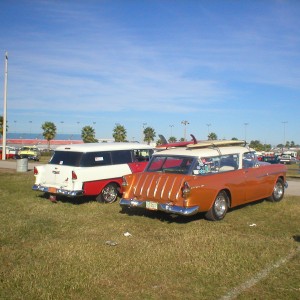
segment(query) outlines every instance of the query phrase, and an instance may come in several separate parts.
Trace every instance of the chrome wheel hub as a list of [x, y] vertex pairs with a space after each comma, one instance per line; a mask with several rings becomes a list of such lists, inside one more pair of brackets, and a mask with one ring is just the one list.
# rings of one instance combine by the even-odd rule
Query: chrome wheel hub
[[216, 215], [221, 216], [226, 212], [227, 206], [226, 199], [224, 197], [220, 196], [216, 199], [214, 206], [215, 206], [215, 211]]

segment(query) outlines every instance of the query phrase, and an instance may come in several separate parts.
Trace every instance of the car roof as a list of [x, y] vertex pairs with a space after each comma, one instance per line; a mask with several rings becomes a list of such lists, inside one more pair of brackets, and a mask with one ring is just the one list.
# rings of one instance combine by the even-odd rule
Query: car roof
[[155, 153], [154, 155], [173, 155], [188, 156], [207, 157], [220, 155], [237, 154], [242, 154], [246, 152], [250, 152], [249, 148], [241, 146], [227, 146], [225, 147], [218, 147], [196, 148], [176, 148], [160, 151]]
[[76, 144], [66, 145], [60, 146], [55, 149], [55, 151], [65, 151], [84, 152], [104, 151], [119, 150], [124, 150], [145, 149], [154, 149], [150, 146], [145, 144], [133, 143], [120, 142], [117, 142], [113, 143], [92, 143]]

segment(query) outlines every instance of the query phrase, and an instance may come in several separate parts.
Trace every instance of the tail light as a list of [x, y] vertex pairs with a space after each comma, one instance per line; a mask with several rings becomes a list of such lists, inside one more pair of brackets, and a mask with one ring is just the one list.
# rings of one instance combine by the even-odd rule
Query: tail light
[[38, 170], [35, 166], [33, 171], [34, 175], [38, 175]]
[[76, 175], [75, 171], [72, 171], [72, 180], [77, 180], [77, 173]]
[[188, 183], [189, 182], [184, 182], [182, 189], [182, 194], [183, 198], [187, 198], [189, 196], [191, 189]]
[[128, 182], [127, 182], [125, 177], [123, 175], [122, 180], [122, 185], [123, 187], [128, 186]]

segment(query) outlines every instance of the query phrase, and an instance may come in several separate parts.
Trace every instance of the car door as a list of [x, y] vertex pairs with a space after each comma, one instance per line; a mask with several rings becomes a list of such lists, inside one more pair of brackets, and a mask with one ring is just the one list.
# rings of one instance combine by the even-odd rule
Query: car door
[[266, 194], [267, 190], [267, 175], [264, 171], [264, 168], [260, 168], [257, 159], [253, 153], [249, 152], [250, 153], [244, 153], [243, 158], [243, 170], [245, 177], [245, 202], [249, 202], [264, 198]]

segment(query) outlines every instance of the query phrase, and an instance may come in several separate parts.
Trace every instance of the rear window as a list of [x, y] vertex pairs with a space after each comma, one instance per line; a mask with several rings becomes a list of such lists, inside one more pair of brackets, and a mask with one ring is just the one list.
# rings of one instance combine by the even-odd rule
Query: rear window
[[188, 174], [191, 166], [194, 163], [192, 162], [196, 159], [194, 157], [166, 156], [156, 156], [154, 157], [153, 157], [150, 163], [147, 168], [148, 173], [149, 172], [160, 172], [171, 173]]
[[56, 164], [61, 165], [72, 166], [76, 167], [80, 166], [80, 163], [83, 153], [79, 152], [73, 152], [59, 151], [55, 151], [53, 156], [52, 157], [49, 162], [49, 164]]

